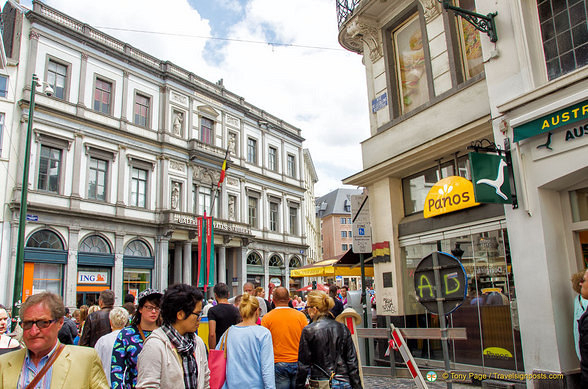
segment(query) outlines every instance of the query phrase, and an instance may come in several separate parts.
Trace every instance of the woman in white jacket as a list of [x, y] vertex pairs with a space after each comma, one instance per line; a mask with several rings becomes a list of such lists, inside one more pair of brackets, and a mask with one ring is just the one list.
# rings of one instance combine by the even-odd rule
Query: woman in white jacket
[[138, 368], [137, 389], [165, 388], [176, 389], [209, 389], [209, 371], [205, 345], [201, 338], [195, 335], [202, 312], [202, 304], [203, 296], [201, 292], [192, 286], [184, 284], [178, 284], [169, 287], [165, 292], [161, 302], [161, 317], [163, 321], [163, 325], [148, 337], [138, 358]]

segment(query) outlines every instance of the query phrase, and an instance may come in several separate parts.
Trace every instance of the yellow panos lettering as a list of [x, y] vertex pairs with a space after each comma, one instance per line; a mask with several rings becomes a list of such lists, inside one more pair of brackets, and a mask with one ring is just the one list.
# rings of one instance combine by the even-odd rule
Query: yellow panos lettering
[[418, 287], [419, 291], [419, 295], [422, 299], [424, 297], [423, 294], [423, 289], [428, 289], [429, 291], [429, 295], [432, 299], [434, 297], [433, 292], [433, 288], [428, 279], [425, 275], [421, 275], [419, 281], [419, 285]]
[[[460, 287], [460, 283], [458, 279], [455, 276], [450, 279], [449, 274], [445, 274], [444, 276], [445, 294], [449, 295], [458, 291]], [[455, 285], [455, 287], [454, 288], [450, 290], [449, 287], [449, 280], [453, 280]]]
[[562, 122], [566, 122], [570, 119], [569, 114], [569, 112], [564, 112], [562, 115]]
[[549, 128], [550, 127], [549, 122], [548, 120], [544, 120], [542, 128], [542, 130], [546, 128]]

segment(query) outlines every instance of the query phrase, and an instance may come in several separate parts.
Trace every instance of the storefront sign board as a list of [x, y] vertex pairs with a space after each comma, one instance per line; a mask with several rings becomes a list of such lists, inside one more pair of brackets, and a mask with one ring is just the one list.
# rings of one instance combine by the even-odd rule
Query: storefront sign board
[[480, 153], [469, 153], [469, 157], [472, 174], [472, 181], [474, 189], [475, 201], [482, 203], [492, 203], [507, 204], [512, 202], [510, 187], [510, 177], [505, 157], [496, 154]]
[[424, 217], [427, 218], [436, 216], [456, 211], [463, 209], [480, 205], [475, 200], [474, 191], [472, 182], [462, 177], [456, 176], [450, 176], [439, 181], [431, 188], [425, 200], [424, 209]]
[[78, 271], [78, 284], [108, 284], [108, 272], [98, 272]]

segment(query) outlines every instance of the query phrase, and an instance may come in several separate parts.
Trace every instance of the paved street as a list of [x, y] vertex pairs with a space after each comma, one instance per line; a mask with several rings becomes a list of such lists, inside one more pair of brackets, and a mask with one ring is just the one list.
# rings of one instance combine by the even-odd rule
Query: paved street
[[[412, 379], [402, 378], [397, 378], [374, 376], [364, 376], [364, 387], [368, 389], [381, 389], [396, 388], [403, 389], [416, 388], [416, 385]], [[468, 384], [455, 383], [451, 386], [455, 389], [466, 389], [479, 388], [479, 386]], [[445, 381], [440, 381], [436, 382], [427, 383], [428, 388], [437, 388], [439, 389], [447, 387]]]

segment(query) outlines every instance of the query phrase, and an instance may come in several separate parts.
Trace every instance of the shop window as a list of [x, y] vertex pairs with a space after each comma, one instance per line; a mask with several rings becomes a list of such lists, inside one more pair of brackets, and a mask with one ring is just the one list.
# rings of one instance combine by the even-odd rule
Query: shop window
[[301, 259], [295, 256], [291, 258], [289, 262], [289, 267], [292, 268], [296, 268], [301, 267]]
[[80, 243], [79, 248], [79, 252], [91, 253], [95, 253], [110, 254], [111, 250], [109, 245], [104, 238], [97, 235], [93, 235], [86, 238]]
[[43, 230], [35, 232], [28, 240], [26, 247], [34, 248], [38, 248], [60, 250], [64, 250], [64, 246], [62, 241], [58, 235], [54, 232], [49, 230]]
[[[462, 17], [455, 17], [460, 54], [464, 81], [484, 72], [484, 68], [481, 44], [480, 33], [472, 24]], [[454, 0], [455, 5], [469, 11], [476, 12], [474, 0]]]
[[583, 188], [576, 190], [570, 192], [570, 200], [572, 212], [572, 222], [588, 221], [588, 188]]
[[395, 109], [395, 116], [403, 115], [428, 102], [430, 97], [429, 85], [429, 79], [427, 67], [428, 63], [423, 42], [426, 42], [426, 37], [418, 13], [414, 13], [398, 25], [389, 31], [389, 37], [393, 53], [393, 58], [391, 59], [392, 69], [391, 74], [395, 74], [394, 81], [394, 88], [396, 92], [398, 105]]
[[277, 255], [272, 255], [269, 260], [268, 265], [274, 267], [283, 267], [284, 265], [284, 264], [281, 258]]
[[133, 120], [134, 124], [140, 126], [145, 127], [149, 127], [150, 123], [151, 98], [145, 95], [138, 93], [135, 94], [134, 111], [134, 116]]
[[151, 251], [147, 244], [140, 240], [137, 239], [130, 242], [126, 247], [124, 251], [124, 255], [132, 256], [137, 257], [152, 257]]
[[129, 293], [134, 295], [136, 297], [143, 291], [151, 286], [151, 270], [147, 269], [139, 269], [125, 268], [123, 276], [123, 291], [125, 295]]
[[63, 150], [59, 148], [53, 147], [46, 145], [41, 145], [38, 175], [38, 182], [37, 189], [45, 191], [59, 193], [60, 185], [61, 159]]
[[547, 69], [548, 79], [552, 80], [588, 64], [588, 32], [586, 20], [587, 16], [587, 7], [584, 1], [543, 0], [537, 2], [543, 48]]
[[247, 258], [247, 265], [262, 265], [262, 261], [260, 255], [255, 252], [253, 252], [249, 254]]
[[108, 115], [112, 114], [111, 110], [112, 106], [113, 88], [113, 83], [100, 78], [96, 78], [95, 82], [94, 97], [94, 110]]
[[268, 169], [273, 171], [277, 171], [278, 164], [277, 159], [277, 149], [274, 147], [270, 146], [269, 148], [268, 155]]
[[33, 275], [33, 289], [32, 294], [39, 293], [43, 291], [51, 292], [61, 296], [62, 293], [63, 265], [59, 264], [45, 263], [28, 263], [24, 266], [34, 266]]

